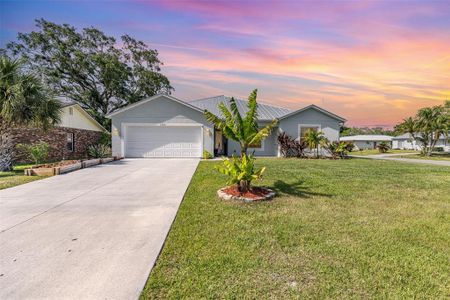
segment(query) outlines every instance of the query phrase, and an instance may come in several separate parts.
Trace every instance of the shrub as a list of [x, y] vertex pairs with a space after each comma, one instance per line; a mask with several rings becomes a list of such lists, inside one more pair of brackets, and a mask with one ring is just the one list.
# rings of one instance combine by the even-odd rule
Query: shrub
[[380, 142], [377, 146], [378, 149], [380, 153], [385, 153], [390, 149], [390, 145], [386, 142]]
[[320, 144], [327, 151], [328, 151], [331, 156], [336, 159], [339, 158], [344, 158], [347, 156], [348, 150], [348, 144], [344, 142], [338, 142], [336, 141], [330, 142], [326, 140]]
[[32, 144], [33, 145], [27, 144], [20, 144], [16, 145], [16, 148], [20, 151], [24, 153], [28, 159], [32, 160], [35, 164], [37, 164], [45, 162], [48, 158], [50, 146], [47, 143], [43, 142], [38, 142], [40, 143]]
[[354, 143], [350, 141], [345, 141], [347, 142], [343, 142], [347, 145], [345, 147], [346, 151], [351, 152], [354, 150], [355, 146], [355, 144]]
[[204, 150], [203, 153], [203, 159], [212, 159], [213, 157], [213, 155], [209, 152], [206, 150]]
[[228, 185], [237, 184], [239, 192], [244, 193], [250, 190], [252, 181], [263, 178], [261, 177], [265, 170], [265, 166], [255, 172], [255, 159], [252, 155], [243, 154], [240, 158], [234, 155], [230, 158], [224, 158], [222, 165], [217, 166], [216, 169], [221, 173], [229, 176]]
[[433, 151], [438, 152], [444, 152], [444, 147], [440, 146], [439, 147], [435, 147], [434, 146]]
[[111, 133], [107, 132], [102, 132], [102, 133], [99, 139], [98, 143], [106, 146], [111, 147]]
[[294, 139], [288, 135], [284, 132], [278, 136], [278, 143], [280, 146], [280, 151], [282, 156], [285, 157], [303, 157], [305, 156], [304, 151], [307, 147], [307, 145], [303, 142], [298, 141]]
[[92, 145], [88, 147], [87, 152], [88, 152], [88, 156], [94, 158], [105, 158], [111, 156], [111, 149], [109, 146], [102, 144], [95, 144], [97, 145]]

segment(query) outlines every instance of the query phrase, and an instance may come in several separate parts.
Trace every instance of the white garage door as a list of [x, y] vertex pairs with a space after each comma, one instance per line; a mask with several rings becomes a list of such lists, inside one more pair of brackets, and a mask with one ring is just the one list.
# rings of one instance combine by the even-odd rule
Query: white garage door
[[125, 137], [125, 157], [201, 157], [202, 133], [202, 128], [199, 126], [127, 126]]

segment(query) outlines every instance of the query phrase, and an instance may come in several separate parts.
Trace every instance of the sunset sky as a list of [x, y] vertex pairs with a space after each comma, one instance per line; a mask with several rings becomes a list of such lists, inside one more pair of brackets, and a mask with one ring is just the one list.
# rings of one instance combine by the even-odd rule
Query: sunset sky
[[421, 107], [439, 104], [450, 97], [450, 1], [223, 1], [0, 1], [0, 48], [15, 38], [18, 32], [34, 31], [34, 19], [41, 17], [57, 23], [68, 23], [78, 28], [94, 26], [115, 37], [126, 33], [145, 42], [159, 51], [163, 65], [163, 73], [167, 75], [175, 89], [174, 96], [186, 100], [223, 94], [246, 98], [252, 89], [258, 88], [260, 102], [296, 109], [314, 103], [348, 119], [347, 125], [363, 126], [392, 125], [412, 114]]

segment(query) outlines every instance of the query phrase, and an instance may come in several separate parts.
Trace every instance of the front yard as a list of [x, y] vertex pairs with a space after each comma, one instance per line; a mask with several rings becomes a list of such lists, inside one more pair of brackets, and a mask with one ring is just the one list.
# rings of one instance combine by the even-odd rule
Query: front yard
[[14, 166], [13, 171], [9, 172], [0, 172], [0, 190], [30, 182], [44, 178], [46, 177], [42, 176], [25, 176], [24, 174], [24, 170], [32, 166], [33, 165], [30, 164], [26, 165], [22, 165]]
[[276, 190], [280, 196], [270, 202], [247, 204], [217, 200], [216, 191], [227, 179], [212, 169], [219, 162], [207, 161], [201, 162], [186, 194], [163, 250], [142, 293], [142, 298], [250, 298], [254, 299], [307, 298], [447, 298], [450, 287], [450, 168], [385, 161], [354, 159], [339, 161], [323, 160], [259, 159], [258, 164], [268, 166], [263, 184]]

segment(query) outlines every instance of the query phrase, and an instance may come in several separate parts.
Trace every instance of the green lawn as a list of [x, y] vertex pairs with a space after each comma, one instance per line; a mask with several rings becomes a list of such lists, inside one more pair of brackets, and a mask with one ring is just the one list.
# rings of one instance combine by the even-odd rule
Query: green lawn
[[14, 167], [12, 172], [0, 172], [0, 190], [30, 182], [44, 178], [47, 178], [44, 176], [25, 176], [24, 173], [24, 169], [28, 168], [32, 166], [31, 164], [26, 164], [22, 165], [14, 166]]
[[267, 172], [263, 184], [276, 190], [280, 196], [269, 202], [247, 204], [218, 200], [216, 190], [224, 185], [226, 178], [212, 169], [219, 162], [205, 161], [201, 162], [193, 178], [161, 254], [142, 293], [142, 298], [196, 299], [205, 298], [253, 299], [330, 298], [392, 298], [396, 299], [411, 298], [443, 299], [448, 297], [450, 288], [450, 168], [385, 161], [377, 161], [357, 159], [336, 160], [258, 159], [259, 164], [267, 166]]
[[392, 154], [411, 153], [418, 153], [417, 151], [411, 150], [392, 150], [392, 149], [385, 153], [380, 153], [378, 149], [369, 149], [365, 150], [361, 150], [363, 151], [358, 150], [354, 150], [348, 154], [353, 155], [364, 155], [362, 156], [371, 155], [388, 154]]
[[405, 158], [418, 159], [437, 160], [441, 160], [450, 161], [450, 154], [448, 153], [433, 153], [432, 156], [423, 156], [419, 154], [415, 155], [409, 155], [401, 156], [399, 157]]

